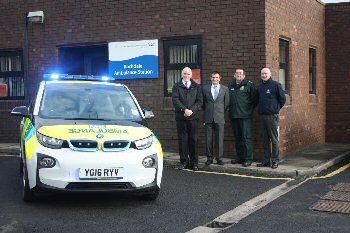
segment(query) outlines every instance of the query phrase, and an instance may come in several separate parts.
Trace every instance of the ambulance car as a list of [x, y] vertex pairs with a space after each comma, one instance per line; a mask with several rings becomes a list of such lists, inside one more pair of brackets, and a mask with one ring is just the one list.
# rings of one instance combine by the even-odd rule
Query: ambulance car
[[142, 110], [135, 97], [125, 85], [117, 84], [106, 77], [71, 75], [44, 75], [44, 80], [40, 84], [35, 101], [29, 106], [14, 107], [11, 114], [23, 117], [20, 128], [21, 132], [20, 167], [23, 179], [23, 201], [31, 201], [37, 199], [38, 193], [44, 190], [71, 192], [99, 192], [104, 191], [137, 193], [145, 200], [155, 200], [159, 194], [162, 176], [163, 164], [163, 153], [159, 140], [147, 126], [146, 119], [154, 117], [151, 111]]

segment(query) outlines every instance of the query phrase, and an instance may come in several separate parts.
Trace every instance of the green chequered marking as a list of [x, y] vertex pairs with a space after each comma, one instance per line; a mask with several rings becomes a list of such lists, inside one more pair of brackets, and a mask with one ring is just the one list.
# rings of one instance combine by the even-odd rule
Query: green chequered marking
[[24, 137], [24, 140], [27, 141], [35, 135], [35, 129], [32, 123], [30, 121], [30, 123], [25, 125], [26, 129], [25, 127]]

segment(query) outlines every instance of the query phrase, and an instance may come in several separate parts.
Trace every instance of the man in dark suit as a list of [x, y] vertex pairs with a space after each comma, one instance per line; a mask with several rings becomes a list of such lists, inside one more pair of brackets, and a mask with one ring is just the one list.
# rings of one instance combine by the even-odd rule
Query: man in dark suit
[[[213, 72], [211, 75], [211, 85], [207, 85], [203, 87], [203, 95], [205, 128], [206, 132], [207, 152], [207, 158], [206, 165], [213, 163], [214, 154], [216, 154], [216, 158], [217, 164], [222, 165], [224, 164], [222, 159], [223, 155], [224, 139], [225, 112], [229, 106], [229, 92], [227, 87], [220, 84], [221, 78], [219, 72]], [[214, 153], [214, 148], [217, 147], [217, 153]], [[216, 139], [214, 144], [213, 137]]]
[[198, 170], [198, 157], [196, 149], [197, 139], [198, 115], [198, 111], [200, 111], [203, 103], [202, 91], [200, 86], [190, 78], [192, 78], [192, 72], [189, 67], [185, 67], [182, 71], [182, 80], [174, 85], [172, 92], [172, 97], [173, 103], [175, 110], [175, 117], [177, 129], [179, 148], [180, 160], [181, 164], [179, 169], [186, 169], [190, 168], [194, 170]]

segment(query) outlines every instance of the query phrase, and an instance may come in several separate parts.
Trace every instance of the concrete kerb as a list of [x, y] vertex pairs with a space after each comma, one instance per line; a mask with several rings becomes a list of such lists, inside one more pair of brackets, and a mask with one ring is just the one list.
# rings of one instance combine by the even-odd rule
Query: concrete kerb
[[19, 155], [20, 151], [19, 148], [10, 147], [6, 148], [2, 147], [1, 149], [0, 147], [0, 154], [16, 155]]
[[309, 169], [297, 170], [297, 176], [300, 177], [308, 178], [316, 175], [322, 171], [323, 171], [340, 162], [349, 154], [350, 154], [350, 151], [346, 151], [348, 152], [345, 152], [317, 166], [315, 166]]
[[[222, 173], [235, 174], [245, 176], [258, 176], [272, 178], [289, 178], [296, 179], [297, 177], [298, 172], [294, 170], [288, 170], [290, 171], [282, 170], [284, 171], [280, 170], [277, 169], [273, 170], [270, 168], [260, 168], [256, 167], [255, 163], [250, 167], [242, 167], [238, 165], [236, 165], [226, 164], [222, 166], [214, 164], [209, 166], [204, 166], [204, 164], [199, 163], [200, 173], [201, 171], [212, 172]], [[175, 168], [180, 165], [180, 163], [172, 160], [164, 160], [164, 164], [166, 167], [170, 167]]]
[[[304, 179], [309, 178], [318, 174], [322, 171], [327, 169], [343, 160], [350, 152], [349, 150], [331, 159], [313, 167], [307, 168], [301, 168], [284, 166], [282, 161], [281, 166], [277, 169], [272, 170], [269, 168], [258, 168], [255, 163], [250, 167], [242, 167], [237, 165], [233, 165], [229, 163], [229, 162], [222, 166], [216, 165], [205, 166], [204, 163], [199, 162], [199, 166], [201, 171], [215, 172], [222, 173], [227, 173], [240, 175], [253, 176], [259, 176], [271, 178], [281, 178]], [[165, 166], [175, 168], [179, 165], [179, 161], [173, 159], [165, 158], [164, 163]]]

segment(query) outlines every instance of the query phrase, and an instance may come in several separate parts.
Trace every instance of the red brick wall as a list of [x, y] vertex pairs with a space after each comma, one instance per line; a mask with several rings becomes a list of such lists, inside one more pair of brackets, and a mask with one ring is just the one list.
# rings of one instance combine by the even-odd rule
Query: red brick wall
[[[0, 142], [18, 141], [18, 120], [9, 117], [8, 112], [13, 106], [25, 103], [33, 96], [42, 74], [57, 66], [58, 56], [58, 45], [75, 43], [124, 41], [129, 40], [159, 39], [160, 71], [160, 79], [144, 80], [131, 80], [125, 82], [138, 98], [142, 106], [153, 110], [156, 116], [149, 124], [160, 139], [166, 151], [177, 151], [177, 139], [171, 98], [164, 96], [163, 38], [189, 36], [200, 36], [202, 40], [202, 83], [209, 83], [210, 71], [219, 70], [223, 78], [223, 84], [227, 84], [232, 77], [236, 68], [245, 68], [248, 79], [258, 82], [260, 69], [266, 65], [272, 67], [275, 78], [278, 70], [278, 36], [291, 37], [291, 86], [290, 105], [282, 111], [282, 147], [283, 153], [315, 143], [324, 141], [325, 107], [324, 34], [324, 6], [315, 0], [306, 1], [302, 0], [283, 0], [249, 1], [233, 0], [229, 1], [175, 0], [164, 1], [154, 0], [143, 1], [131, 0], [109, 1], [102, 0], [88, 1], [79, 0], [75, 1], [48, 1], [40, 0], [23, 2], [14, 0], [8, 5], [0, 4], [0, 49], [13, 48], [24, 48], [25, 11], [43, 10], [45, 15], [45, 23], [41, 25], [29, 25], [30, 51], [30, 76], [26, 83], [27, 99], [23, 101], [0, 101]], [[308, 95], [308, 45], [317, 46], [317, 63], [318, 67], [317, 96]], [[234, 156], [234, 140], [229, 121], [225, 135], [225, 156]], [[257, 128], [255, 135], [256, 157], [261, 159], [262, 151], [260, 132]], [[205, 135], [202, 125], [199, 130], [199, 153], [205, 155]], [[258, 117], [255, 115], [255, 126], [259, 128]]]
[[[3, 1], [0, 5], [0, 49], [24, 49], [25, 15], [25, 7], [19, 0], [17, 5], [9, 4], [5, 4]], [[20, 118], [10, 118], [10, 112], [13, 107], [26, 104], [26, 101], [6, 101], [0, 100], [0, 142], [18, 142], [19, 126]]]
[[[23, 6], [23, 1], [15, 0], [6, 6], [0, 5], [0, 49], [12, 47], [24, 48], [25, 11], [43, 10], [45, 15], [45, 21], [43, 25], [29, 25], [30, 47], [30, 77], [26, 84], [28, 96], [33, 96], [42, 74], [48, 72], [57, 65], [58, 57], [58, 49], [57, 45], [103, 41], [107, 42], [133, 40], [154, 39], [159, 39], [160, 69], [160, 79], [144, 80], [133, 80], [125, 82], [138, 98], [142, 106], [153, 110], [156, 116], [149, 124], [160, 139], [166, 151], [177, 151], [177, 137], [171, 98], [164, 96], [164, 85], [163, 50], [162, 38], [189, 36], [193, 35], [202, 37], [202, 83], [210, 83], [209, 77], [212, 70], [219, 70], [223, 78], [223, 84], [227, 84], [232, 77], [236, 68], [245, 68], [248, 77], [253, 77], [265, 62], [264, 21], [264, 1], [243, 1], [239, 0], [223, 1], [208, 0], [210, 1], [194, 0], [190, 1], [178, 0], [161, 1], [157, 0], [145, 0], [141, 1], [133, 0], [109, 1], [102, 0], [88, 1], [79, 0], [75, 1], [60, 0], [54, 1], [39, 0], [35, 1], [27, 1]], [[11, 101], [0, 101], [0, 117], [3, 122], [0, 126], [0, 142], [17, 141], [18, 121], [10, 118], [7, 112], [16, 104]], [[230, 124], [228, 123], [225, 140], [227, 156], [233, 155], [233, 138]], [[205, 155], [205, 135], [202, 125], [199, 130], [199, 153]], [[13, 6], [21, 6], [17, 10]]]
[[350, 21], [350, 3], [342, 3], [340, 4], [327, 4], [326, 7], [326, 56], [327, 88], [326, 92], [327, 98], [327, 109], [326, 114], [327, 118], [326, 125], [326, 140], [330, 142], [350, 142], [350, 106], [349, 102], [350, 90]]
[[[317, 1], [293, 0], [281, 0], [277, 1], [273, 0], [266, 0], [266, 46], [267, 66], [272, 69], [273, 79], [278, 80], [279, 68], [279, 38], [285, 38], [289, 40], [289, 85], [290, 89], [286, 106], [282, 109], [281, 114], [280, 133], [281, 131], [281, 150], [283, 154], [290, 151], [297, 150], [316, 143], [320, 143], [325, 141], [325, 82], [326, 78], [325, 67], [325, 30], [324, 5]], [[317, 67], [317, 84], [316, 95], [309, 94], [309, 46], [316, 47]]]

